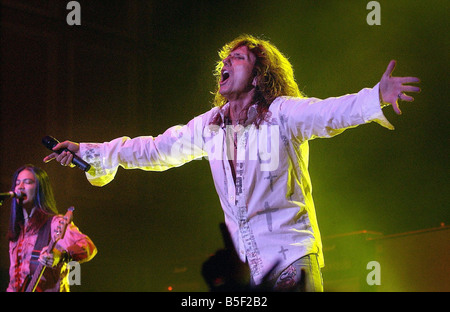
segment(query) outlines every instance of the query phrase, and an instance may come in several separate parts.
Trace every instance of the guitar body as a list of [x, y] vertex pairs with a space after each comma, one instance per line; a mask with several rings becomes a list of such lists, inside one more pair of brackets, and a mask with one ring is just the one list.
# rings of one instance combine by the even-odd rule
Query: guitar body
[[24, 282], [21, 287], [18, 291], [19, 292], [26, 292], [26, 290], [31, 280], [31, 276], [29, 275], [27, 275], [24, 281]]
[[[19, 292], [42, 292], [42, 290], [39, 286], [39, 284], [40, 278], [38, 282], [34, 287], [34, 291], [33, 289], [30, 285], [31, 281], [32, 281], [33, 277], [32, 275], [27, 275], [22, 286], [18, 291]], [[42, 270], [42, 271], [41, 278], [42, 276], [44, 270]]]
[[[72, 223], [73, 217], [73, 213], [74, 207], [70, 207], [67, 212], [58, 226], [54, 237], [53, 235], [47, 249], [50, 253], [54, 248], [57, 242], [64, 237], [68, 224]], [[33, 292], [40, 291], [38, 285], [45, 270], [46, 266], [40, 263], [39, 264], [32, 276], [27, 276], [19, 292]]]

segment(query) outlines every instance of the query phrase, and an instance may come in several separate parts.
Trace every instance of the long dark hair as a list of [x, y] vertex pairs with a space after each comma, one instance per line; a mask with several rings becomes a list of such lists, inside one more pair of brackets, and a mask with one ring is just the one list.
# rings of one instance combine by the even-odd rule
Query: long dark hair
[[[47, 220], [50, 217], [58, 214], [55, 200], [49, 177], [44, 170], [31, 164], [28, 164], [21, 167], [13, 174], [11, 191], [15, 191], [17, 177], [23, 170], [27, 170], [33, 173], [36, 180], [36, 191], [34, 201], [34, 206], [36, 208], [30, 221], [31, 226], [33, 230], [38, 230]], [[23, 206], [21, 201], [12, 200], [8, 237], [10, 241], [17, 241], [21, 230], [24, 224]]]

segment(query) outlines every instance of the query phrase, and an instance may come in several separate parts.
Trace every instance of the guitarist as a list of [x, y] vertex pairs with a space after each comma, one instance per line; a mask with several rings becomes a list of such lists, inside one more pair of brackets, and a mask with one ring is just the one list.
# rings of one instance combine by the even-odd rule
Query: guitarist
[[59, 231], [64, 221], [62, 216], [58, 214], [52, 188], [47, 173], [43, 170], [32, 165], [26, 165], [16, 170], [13, 176], [13, 182], [11, 190], [18, 194], [24, 194], [23, 198], [17, 198], [12, 201], [9, 228], [10, 280], [7, 291], [24, 291], [40, 263], [46, 267], [35, 291], [45, 291], [50, 292], [69, 291], [68, 274], [67, 261], [87, 262], [95, 256], [97, 249], [89, 237], [79, 231], [73, 223], [69, 223], [63, 236], [57, 243], [51, 252], [46, 249], [53, 235]]

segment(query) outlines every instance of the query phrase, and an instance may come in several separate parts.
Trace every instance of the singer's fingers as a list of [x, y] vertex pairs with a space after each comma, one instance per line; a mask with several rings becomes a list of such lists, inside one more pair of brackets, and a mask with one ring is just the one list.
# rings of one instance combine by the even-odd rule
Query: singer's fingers
[[63, 152], [56, 156], [56, 161], [57, 161], [62, 164], [61, 165], [65, 166], [69, 166], [71, 163], [73, 159], [73, 155], [71, 152], [67, 151], [63, 151]]
[[392, 73], [394, 70], [396, 66], [396, 62], [395, 60], [391, 60], [386, 69], [386, 70], [383, 75], [384, 76], [387, 78], [387, 77], [391, 77]]
[[56, 158], [58, 155], [57, 153], [53, 153], [49, 155], [48, 154], [45, 158], [44, 156], [43, 162], [46, 163], [47, 163]]
[[38, 258], [38, 262], [48, 267], [52, 267], [54, 262], [54, 259], [52, 255], [48, 254], [43, 255], [41, 254], [42, 255]]
[[66, 166], [71, 166], [71, 165], [73, 158], [73, 154], [69, 152], [67, 152], [67, 157], [63, 160], [65, 161], [61, 163]]
[[66, 152], [67, 154], [67, 156], [61, 164], [67, 166], [71, 167], [72, 168], [76, 166], [73, 163], [73, 161], [74, 155], [70, 152]]
[[45, 260], [41, 257], [39, 257], [38, 260], [39, 263], [43, 265], [46, 265], [46, 260]]
[[53, 149], [54, 150], [56, 151], [60, 149], [67, 149], [75, 153], [78, 152], [79, 148], [79, 144], [74, 142], [68, 141], [63, 141], [65, 142], [61, 142], [55, 145]]
[[48, 246], [44, 247], [40, 253], [38, 260], [41, 264], [45, 265], [45, 261], [46, 262], [48, 257], [48, 253], [47, 252]]

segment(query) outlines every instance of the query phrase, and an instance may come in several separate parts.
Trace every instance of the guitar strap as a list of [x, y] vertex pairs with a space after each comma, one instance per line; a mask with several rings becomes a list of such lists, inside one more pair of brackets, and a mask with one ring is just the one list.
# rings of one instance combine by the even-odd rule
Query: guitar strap
[[38, 258], [39, 260], [40, 253], [42, 249], [48, 245], [50, 241], [51, 227], [51, 222], [53, 218], [54, 217], [50, 217], [46, 222], [40, 229], [37, 237], [36, 242], [31, 255], [30, 266], [30, 276], [32, 276], [39, 265]]

